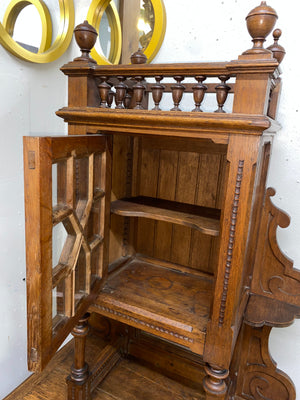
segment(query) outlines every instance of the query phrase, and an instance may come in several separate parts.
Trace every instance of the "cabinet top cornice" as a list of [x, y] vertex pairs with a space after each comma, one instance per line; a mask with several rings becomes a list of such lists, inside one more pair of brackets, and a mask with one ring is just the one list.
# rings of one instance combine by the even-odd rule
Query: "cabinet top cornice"
[[87, 125], [92, 133], [99, 130], [104, 132], [122, 132], [132, 134], [139, 134], [163, 136], [170, 136], [215, 139], [224, 143], [228, 141], [229, 136], [233, 134], [246, 135], [262, 135], [264, 131], [275, 133], [279, 128], [279, 124], [275, 121], [263, 115], [251, 115], [232, 113], [228, 114], [183, 112], [165, 111], [158, 113], [152, 110], [116, 109], [104, 109], [93, 107], [66, 107], [59, 110], [56, 114], [67, 122], [71, 123]]

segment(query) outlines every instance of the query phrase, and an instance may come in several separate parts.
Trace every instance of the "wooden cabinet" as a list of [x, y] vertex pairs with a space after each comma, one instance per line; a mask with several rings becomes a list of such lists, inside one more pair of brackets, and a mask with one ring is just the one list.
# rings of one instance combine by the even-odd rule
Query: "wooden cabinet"
[[[69, 105], [56, 113], [69, 124], [69, 137], [24, 138], [29, 346], [28, 350], [29, 368], [37, 371], [43, 368], [72, 328], [75, 339], [75, 361], [68, 381], [69, 399], [89, 399], [91, 391], [101, 382], [122, 356], [134, 357], [150, 364], [176, 378], [196, 382], [204, 375], [203, 385], [206, 399], [295, 399], [293, 384], [277, 368], [266, 350], [271, 326], [287, 326], [299, 313], [299, 273], [281, 253], [276, 242], [276, 227], [288, 225], [288, 217], [274, 206], [270, 199], [274, 191], [265, 187], [273, 135], [279, 127], [275, 120], [280, 82], [278, 45], [268, 50], [263, 49], [261, 35], [266, 36], [271, 29], [267, 22], [269, 16], [275, 20], [275, 11], [263, 4], [247, 16], [249, 30], [255, 45], [234, 61], [221, 63], [137, 65], [141, 53], [136, 54], [131, 65], [97, 66], [87, 54], [92, 45], [93, 28], [85, 23], [75, 29], [83, 55], [61, 68], [69, 80]], [[91, 371], [83, 359], [87, 323], [86, 310], [92, 313], [91, 325], [108, 333], [109, 344], [102, 352], [95, 367]], [[206, 96], [215, 96], [214, 112], [201, 112]], [[180, 111], [182, 94], [190, 97], [191, 111]], [[173, 99], [172, 111], [162, 111], [162, 95]], [[229, 92], [233, 94], [232, 112], [225, 112]], [[62, 236], [65, 240], [61, 251], [52, 249]], [[258, 28], [257, 15], [263, 18], [265, 30]]]

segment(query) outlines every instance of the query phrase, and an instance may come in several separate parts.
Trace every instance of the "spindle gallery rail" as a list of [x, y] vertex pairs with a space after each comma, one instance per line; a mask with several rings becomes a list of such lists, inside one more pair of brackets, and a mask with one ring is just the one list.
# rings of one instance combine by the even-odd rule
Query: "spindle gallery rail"
[[[185, 93], [193, 93], [194, 107], [189, 111], [202, 112], [201, 105], [204, 100], [206, 93], [215, 93], [217, 105], [215, 112], [225, 112], [224, 107], [229, 91], [233, 92], [233, 84], [230, 85], [226, 83], [231, 77], [226, 68], [221, 65], [216, 68], [220, 72], [208, 70], [205, 66], [199, 69], [199, 64], [187, 75], [186, 65], [177, 64], [173, 71], [168, 71], [168, 66], [164, 65], [156, 65], [154, 69], [149, 66], [145, 68], [135, 65], [135, 71], [131, 68], [123, 69], [122, 74], [113, 76], [108, 75], [110, 70], [96, 69], [95, 74], [100, 82], [98, 85], [101, 101], [100, 108], [112, 108], [114, 99], [116, 109], [131, 108], [139, 110], [147, 108], [148, 101], [145, 101], [145, 96], [151, 94], [154, 105], [153, 110], [161, 111], [161, 101], [164, 93], [172, 93], [173, 106], [170, 111], [181, 111], [180, 104]], [[205, 83], [206, 79], [211, 76], [219, 78], [219, 83]], [[194, 83], [189, 82], [185, 84], [184, 79], [194, 77]], [[146, 82], [144, 78], [153, 78], [155, 82]], [[169, 77], [173, 79], [173, 83], [168, 82], [164, 83], [164, 79], [169, 81]]]
[[[81, 86], [86, 78], [88, 81], [85, 104], [89, 107], [104, 109], [126, 109], [143, 110], [166, 111], [192, 111], [196, 113], [211, 111], [218, 113], [225, 113], [224, 104], [229, 113], [240, 113], [239, 109], [234, 109], [235, 100], [236, 77], [258, 74], [262, 76], [267, 73], [270, 78], [269, 106], [260, 113], [274, 118], [276, 113], [277, 99], [280, 88], [279, 72], [277, 68], [284, 54], [283, 48], [277, 44], [281, 32], [278, 28], [273, 32], [274, 44], [267, 49], [259, 47], [254, 39], [254, 47], [244, 53], [245, 57], [227, 62], [156, 64], [147, 64], [147, 58], [140, 49], [131, 56], [131, 64], [125, 65], [97, 65], [89, 54], [97, 38], [97, 32], [86, 21], [75, 29], [75, 37], [82, 54], [72, 62], [62, 67], [62, 71], [70, 77], [75, 77], [79, 74], [82, 79], [80, 84]], [[211, 101], [212, 95], [209, 100], [209, 110], [203, 102], [208, 98], [207, 94], [215, 95], [214, 105]], [[69, 108], [78, 105], [78, 96], [74, 99], [69, 98]], [[233, 98], [233, 112], [227, 99], [230, 93]], [[188, 102], [183, 101], [183, 96], [188, 93], [190, 98]], [[169, 100], [165, 102], [165, 97], [172, 97], [171, 107]], [[262, 52], [263, 56], [256, 56]]]
[[[187, 64], [161, 64], [151, 65], [134, 63], [137, 52], [132, 58], [133, 63], [130, 65], [107, 67], [95, 67], [94, 74], [98, 81], [99, 92], [101, 100], [100, 107], [103, 108], [112, 107], [114, 99], [116, 109], [128, 108], [139, 109], [145, 109], [150, 102], [147, 95], [151, 94], [154, 106], [153, 110], [161, 111], [161, 101], [164, 94], [168, 92], [172, 94], [173, 105], [170, 111], [181, 111], [180, 104], [185, 93], [192, 93], [194, 104], [191, 111], [198, 112], [202, 112], [201, 105], [204, 100], [206, 93], [215, 93], [217, 107], [215, 112], [225, 112], [224, 107], [229, 91], [233, 92], [234, 84], [227, 84], [227, 81], [235, 75], [227, 69], [227, 63], [215, 63], [189, 64], [187, 69]], [[216, 78], [220, 80], [216, 83], [206, 83], [207, 78]], [[153, 82], [146, 81], [149, 77]]]

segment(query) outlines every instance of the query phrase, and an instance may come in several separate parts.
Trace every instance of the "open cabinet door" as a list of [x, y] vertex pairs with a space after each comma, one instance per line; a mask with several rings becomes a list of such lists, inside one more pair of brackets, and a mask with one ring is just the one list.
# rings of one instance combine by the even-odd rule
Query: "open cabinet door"
[[28, 339], [28, 368], [32, 371], [42, 370], [70, 332], [79, 319], [87, 310], [100, 288], [101, 283], [107, 272], [108, 256], [108, 228], [109, 224], [111, 149], [109, 137], [98, 135], [85, 136], [39, 137], [24, 137], [25, 206], [26, 226], [27, 301]]

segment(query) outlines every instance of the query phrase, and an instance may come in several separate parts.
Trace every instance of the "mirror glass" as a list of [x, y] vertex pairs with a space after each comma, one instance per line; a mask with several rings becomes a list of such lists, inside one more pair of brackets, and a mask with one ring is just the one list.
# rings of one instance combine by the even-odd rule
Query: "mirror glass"
[[23, 47], [28, 50], [37, 53], [41, 43], [42, 31], [42, 23], [38, 11], [34, 5], [29, 4], [21, 11], [16, 20], [13, 32], [13, 39]]
[[41, 16], [35, 3], [39, 5], [39, 0], [25, 1], [0, 0], [0, 20], [3, 24], [7, 10], [10, 10], [9, 17], [9, 22], [6, 27], [6, 29], [16, 42], [20, 44], [24, 48], [34, 53], [37, 53], [41, 44], [43, 29], [48, 31], [50, 34], [51, 41], [50, 45], [52, 45], [58, 33], [59, 22], [60, 18], [60, 0], [44, 0], [43, 3], [48, 11], [51, 18], [51, 26], [42, 26]]
[[152, 37], [153, 31], [154, 30], [155, 18], [153, 6], [151, 1], [149, 0], [141, 0], [140, 3], [140, 15], [139, 17], [137, 26], [139, 34], [139, 42], [142, 48], [146, 48], [148, 45]]
[[153, 32], [155, 20], [153, 6], [151, 0], [132, 0], [126, 4], [126, 8], [125, 8], [124, 0], [111, 0], [110, 4], [106, 9], [101, 19], [99, 29], [99, 39], [95, 49], [102, 54], [108, 59], [110, 59], [110, 55], [113, 50], [111, 47], [112, 39], [112, 30], [111, 26], [114, 22], [113, 13], [111, 9], [111, 2], [120, 16], [122, 33], [122, 50], [131, 46], [130, 52], [136, 51], [139, 47], [146, 48], [151, 40]]

